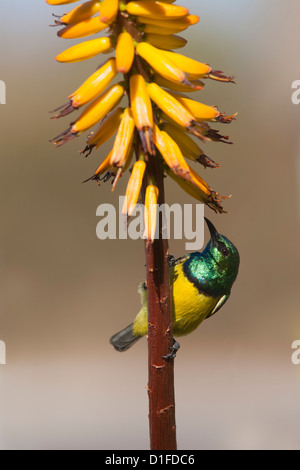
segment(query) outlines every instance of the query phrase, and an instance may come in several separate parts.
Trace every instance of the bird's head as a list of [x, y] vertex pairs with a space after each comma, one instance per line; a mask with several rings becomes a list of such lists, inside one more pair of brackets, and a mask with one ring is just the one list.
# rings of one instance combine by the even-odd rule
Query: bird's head
[[219, 233], [211, 222], [206, 217], [205, 219], [206, 223], [210, 232], [211, 238], [210, 242], [207, 246], [207, 249], [214, 261], [217, 266], [219, 271], [221, 272], [224, 270], [231, 270], [237, 274], [239, 266], [240, 260], [239, 253], [237, 249], [231, 241], [223, 235]]

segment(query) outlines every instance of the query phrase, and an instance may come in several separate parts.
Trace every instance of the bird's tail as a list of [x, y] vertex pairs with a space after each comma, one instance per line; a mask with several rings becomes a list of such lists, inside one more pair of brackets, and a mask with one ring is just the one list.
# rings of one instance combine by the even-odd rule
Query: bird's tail
[[117, 333], [113, 336], [111, 337], [110, 342], [114, 347], [116, 350], [122, 352], [122, 351], [126, 351], [128, 349], [140, 339], [140, 336], [135, 336], [133, 333], [133, 323], [129, 325], [129, 326]]

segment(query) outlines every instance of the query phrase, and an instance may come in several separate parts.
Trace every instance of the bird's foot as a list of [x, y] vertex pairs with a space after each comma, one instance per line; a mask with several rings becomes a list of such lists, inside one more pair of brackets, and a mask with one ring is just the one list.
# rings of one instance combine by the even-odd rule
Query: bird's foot
[[179, 341], [178, 343], [174, 338], [173, 340], [173, 344], [171, 348], [170, 346], [171, 351], [168, 355], [164, 356], [163, 355], [163, 359], [175, 359], [177, 353], [180, 347]]

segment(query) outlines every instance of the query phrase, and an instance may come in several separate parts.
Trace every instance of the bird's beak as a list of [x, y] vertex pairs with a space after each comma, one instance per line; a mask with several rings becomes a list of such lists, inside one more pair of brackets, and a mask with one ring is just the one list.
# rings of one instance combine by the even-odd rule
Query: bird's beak
[[207, 225], [210, 232], [212, 243], [213, 241], [213, 245], [217, 246], [218, 242], [218, 233], [216, 229], [212, 223], [206, 217], [204, 218], [205, 220]]

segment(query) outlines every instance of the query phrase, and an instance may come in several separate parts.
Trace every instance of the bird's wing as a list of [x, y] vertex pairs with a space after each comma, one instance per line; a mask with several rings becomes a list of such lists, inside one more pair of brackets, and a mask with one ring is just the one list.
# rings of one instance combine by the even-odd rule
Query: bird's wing
[[142, 305], [146, 305], [147, 303], [147, 289], [146, 284], [145, 282], [141, 282], [138, 288], [138, 292], [140, 295], [141, 299], [141, 303]]
[[222, 296], [221, 298], [218, 302], [213, 310], [206, 318], [207, 319], [211, 317], [220, 310], [222, 306], [226, 303], [229, 297], [229, 294]]

